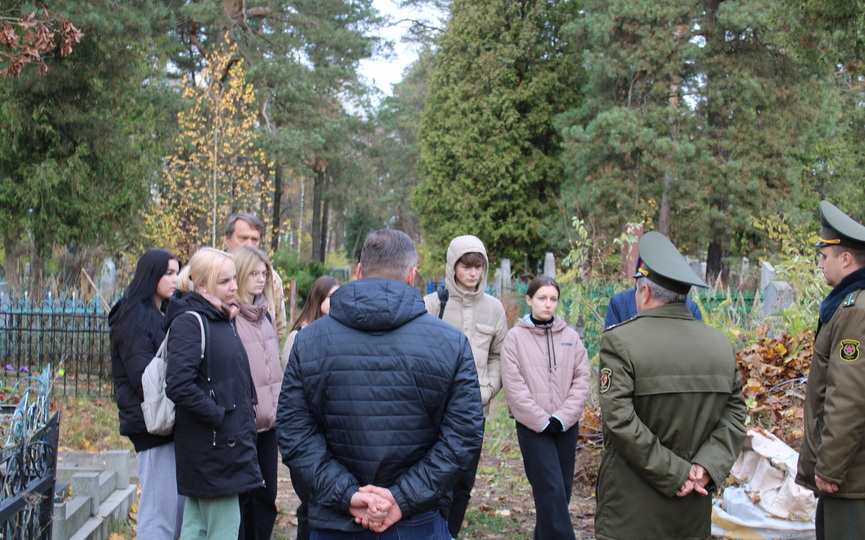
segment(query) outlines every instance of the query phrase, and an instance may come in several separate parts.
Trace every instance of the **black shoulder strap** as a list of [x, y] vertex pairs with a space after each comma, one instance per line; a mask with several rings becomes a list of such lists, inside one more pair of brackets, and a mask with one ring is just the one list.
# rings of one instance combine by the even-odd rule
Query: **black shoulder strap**
[[445, 308], [449, 298], [449, 291], [445, 288], [441, 288], [437, 290], [437, 294], [440, 302], [440, 307], [438, 317], [440, 319], [442, 319]]

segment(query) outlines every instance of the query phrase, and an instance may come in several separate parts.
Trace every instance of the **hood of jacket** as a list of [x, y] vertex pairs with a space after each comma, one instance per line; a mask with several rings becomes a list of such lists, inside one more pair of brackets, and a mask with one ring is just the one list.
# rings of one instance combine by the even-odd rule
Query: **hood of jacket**
[[[472, 235], [465, 235], [454, 238], [451, 242], [447, 251], [446, 262], [446, 287], [451, 298], [456, 296], [473, 300], [483, 296], [486, 288], [487, 276], [489, 269], [489, 260], [483, 242], [478, 238]], [[481, 253], [485, 260], [487, 268], [482, 272], [476, 291], [470, 291], [458, 286], [455, 277], [455, 266], [458, 260], [464, 255], [473, 252]]]
[[423, 300], [419, 293], [407, 284], [399, 281], [381, 278], [365, 278], [339, 287], [331, 297], [330, 317], [349, 327], [365, 331], [386, 331], [400, 327], [410, 321], [427, 313]]
[[176, 317], [188, 311], [195, 311], [213, 320], [223, 319], [227, 319], [227, 315], [223, 312], [219, 310], [205, 298], [195, 292], [184, 292], [176, 291], [168, 305], [164, 319], [164, 330], [170, 328], [171, 324]]

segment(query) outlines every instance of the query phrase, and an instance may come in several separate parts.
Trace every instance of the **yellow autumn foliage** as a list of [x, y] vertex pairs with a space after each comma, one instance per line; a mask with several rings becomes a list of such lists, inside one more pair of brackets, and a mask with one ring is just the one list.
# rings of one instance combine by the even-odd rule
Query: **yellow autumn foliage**
[[163, 169], [164, 181], [162, 187], [154, 192], [151, 207], [144, 217], [149, 242], [188, 256], [201, 244], [221, 247], [222, 227], [228, 215], [238, 212], [266, 213], [272, 189], [270, 177], [266, 172], [271, 169], [261, 149], [257, 147], [255, 96], [253, 86], [246, 82], [242, 59], [237, 56], [236, 45], [228, 44], [210, 55], [198, 82], [184, 81], [183, 97], [192, 107], [178, 114], [179, 132], [175, 140], [173, 155], [166, 156]]

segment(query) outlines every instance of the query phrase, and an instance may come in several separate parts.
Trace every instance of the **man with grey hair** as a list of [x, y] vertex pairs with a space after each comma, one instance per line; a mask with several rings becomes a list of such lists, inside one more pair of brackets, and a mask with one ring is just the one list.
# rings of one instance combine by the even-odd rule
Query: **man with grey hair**
[[721, 332], [697, 321], [684, 303], [691, 286], [706, 287], [669, 240], [658, 232], [646, 233], [638, 247], [643, 262], [637, 273], [636, 298], [638, 314], [632, 319], [604, 331], [600, 355], [599, 400], [602, 412], [604, 449], [598, 480], [595, 527], [598, 540], [635, 540], [647, 538], [681, 539], [710, 537], [712, 500], [708, 493], [723, 483], [745, 440], [745, 405], [740, 377], [731, 343]]
[[289, 357], [277, 412], [278, 440], [283, 459], [310, 489], [309, 522], [318, 539], [384, 539], [405, 537], [448, 540], [450, 536], [442, 512], [449, 506], [448, 494], [482, 444], [482, 412], [480, 392], [469, 342], [461, 332], [427, 313], [423, 300], [413, 286], [417, 270], [415, 245], [404, 232], [384, 229], [369, 234], [363, 246], [356, 280], [339, 288], [331, 297], [329, 316], [318, 319], [299, 332]]
[[[225, 251], [232, 252], [238, 248], [247, 247], [258, 249], [265, 230], [265, 224], [254, 215], [249, 213], [239, 213], [230, 215], [227, 220], [224, 233]], [[274, 270], [271, 283], [270, 297], [273, 303], [268, 306], [268, 311], [276, 327], [278, 337], [281, 341], [286, 336], [286, 325], [285, 302], [283, 283], [279, 275]]]

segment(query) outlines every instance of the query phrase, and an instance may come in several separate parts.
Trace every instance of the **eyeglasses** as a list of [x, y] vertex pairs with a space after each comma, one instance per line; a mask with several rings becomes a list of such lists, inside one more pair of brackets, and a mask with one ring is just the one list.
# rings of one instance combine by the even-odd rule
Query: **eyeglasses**
[[262, 278], [266, 280], [269, 275], [269, 272], [265, 271], [256, 271], [251, 273], [251, 275], [253, 279], [257, 279]]

